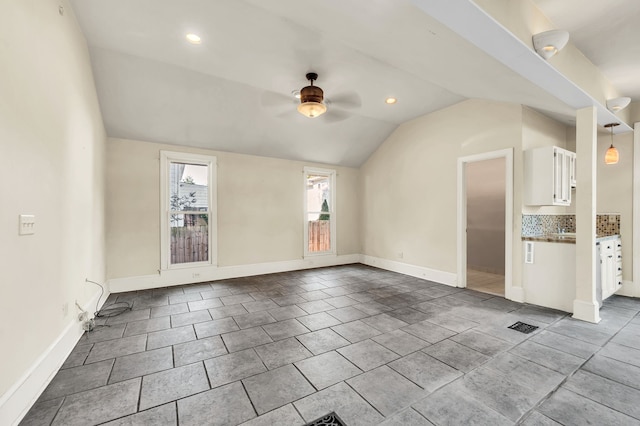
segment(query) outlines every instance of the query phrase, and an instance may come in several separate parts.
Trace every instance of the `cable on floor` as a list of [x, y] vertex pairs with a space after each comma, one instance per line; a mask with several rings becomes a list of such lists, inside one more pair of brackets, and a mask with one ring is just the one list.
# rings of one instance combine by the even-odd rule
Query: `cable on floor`
[[86, 279], [86, 283], [87, 282], [97, 285], [101, 288], [101, 294], [96, 304], [96, 310], [94, 313], [94, 318], [108, 318], [112, 317], [117, 316], [131, 310], [133, 308], [126, 302], [116, 302], [109, 305], [98, 310], [99, 303], [102, 298], [104, 294], [104, 287], [100, 284], [92, 280]]

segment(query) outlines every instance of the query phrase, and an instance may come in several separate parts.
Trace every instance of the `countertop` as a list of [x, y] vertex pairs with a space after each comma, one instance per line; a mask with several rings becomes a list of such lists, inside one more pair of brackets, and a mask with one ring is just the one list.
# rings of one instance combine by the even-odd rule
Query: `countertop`
[[[575, 234], [568, 235], [556, 234], [546, 234], [548, 235], [532, 236], [523, 236], [521, 241], [530, 241], [545, 242], [560, 243], [575, 244], [576, 240]], [[612, 235], [604, 235], [600, 234], [596, 236], [596, 243], [600, 243], [599, 242], [617, 238], [620, 236], [618, 234]]]

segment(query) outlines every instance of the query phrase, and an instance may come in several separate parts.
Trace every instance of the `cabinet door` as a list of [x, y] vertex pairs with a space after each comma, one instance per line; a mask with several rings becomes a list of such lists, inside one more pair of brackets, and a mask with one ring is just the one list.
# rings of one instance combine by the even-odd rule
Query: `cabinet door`
[[561, 205], [569, 205], [571, 201], [570, 172], [571, 163], [569, 152], [559, 148], [554, 148], [554, 204]]
[[617, 264], [615, 257], [614, 242], [612, 241], [606, 241], [601, 248], [601, 266], [602, 294], [603, 300], [612, 295], [617, 289], [617, 282], [616, 280], [617, 272], [616, 268]]
[[553, 171], [554, 193], [554, 204], [561, 204], [563, 201], [562, 194], [563, 190], [562, 185], [562, 176], [564, 157], [562, 153], [558, 150], [554, 148], [554, 159], [553, 157], [554, 165]]
[[619, 238], [614, 241], [614, 256], [615, 262], [614, 266], [615, 270], [615, 278], [614, 287], [616, 292], [622, 285], [622, 256], [621, 239]]
[[562, 198], [565, 203], [570, 204], [571, 200], [571, 154], [566, 150], [563, 154], [562, 182]]
[[577, 165], [576, 162], [576, 154], [571, 152], [569, 153], [570, 161], [570, 170], [569, 168], [570, 176], [570, 184], [571, 188], [575, 188], [576, 186], [576, 169]]

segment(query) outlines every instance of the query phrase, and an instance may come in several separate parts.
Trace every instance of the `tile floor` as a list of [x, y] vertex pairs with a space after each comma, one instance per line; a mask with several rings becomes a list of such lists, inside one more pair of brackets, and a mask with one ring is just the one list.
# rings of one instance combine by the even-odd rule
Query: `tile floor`
[[[625, 425], [640, 424], [640, 300], [614, 296], [601, 308], [602, 321], [596, 325], [573, 320], [564, 313], [517, 303], [472, 290], [460, 289], [360, 265], [351, 265], [112, 295], [109, 301], [128, 301], [134, 310], [107, 320], [105, 326], [84, 335], [55, 378], [23, 421], [22, 425], [302, 425], [334, 410], [349, 425], [554, 425]], [[518, 320], [540, 327], [530, 335], [506, 328]]]
[[504, 297], [505, 291], [505, 278], [503, 274], [497, 274], [471, 269], [467, 269], [467, 288], [469, 289]]

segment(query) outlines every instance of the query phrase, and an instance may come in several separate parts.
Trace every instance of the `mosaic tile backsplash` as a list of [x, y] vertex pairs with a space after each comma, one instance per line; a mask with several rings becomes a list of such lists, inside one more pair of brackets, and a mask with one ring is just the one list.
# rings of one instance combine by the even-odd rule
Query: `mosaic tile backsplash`
[[[545, 235], [559, 232], [559, 230], [564, 230], [564, 232], [576, 232], [575, 215], [523, 215], [522, 226], [522, 237], [529, 237]], [[616, 235], [620, 233], [620, 214], [613, 215], [596, 215], [596, 233], [601, 236]]]

